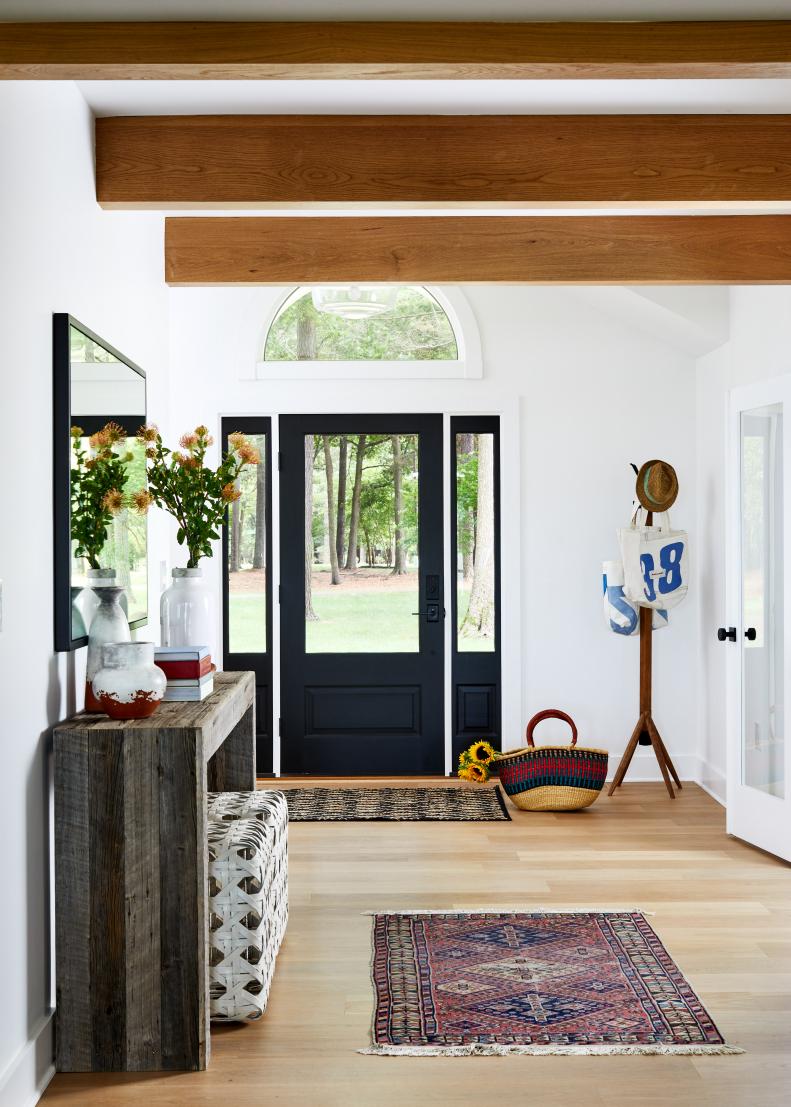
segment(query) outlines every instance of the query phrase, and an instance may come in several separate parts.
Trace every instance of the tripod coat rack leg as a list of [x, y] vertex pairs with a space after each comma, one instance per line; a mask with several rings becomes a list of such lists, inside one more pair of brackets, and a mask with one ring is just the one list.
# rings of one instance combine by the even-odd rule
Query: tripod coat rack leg
[[[676, 798], [671, 777], [680, 791], [681, 785], [678, 775], [652, 718], [652, 610], [648, 608], [640, 608], [640, 715], [638, 721], [611, 783], [608, 794], [612, 797], [618, 787], [622, 784], [636, 748], [638, 744], [652, 746], [670, 798]], [[650, 524], [651, 518], [649, 513], [646, 523]]]

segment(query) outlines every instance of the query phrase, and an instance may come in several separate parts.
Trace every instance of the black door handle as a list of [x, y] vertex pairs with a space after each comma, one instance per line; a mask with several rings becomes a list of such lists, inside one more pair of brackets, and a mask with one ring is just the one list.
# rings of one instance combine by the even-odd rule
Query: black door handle
[[755, 641], [757, 638], [757, 630], [753, 627], [749, 627], [745, 632], [745, 637], [750, 641]]
[[436, 623], [440, 621], [440, 605], [437, 603], [428, 603], [426, 611], [413, 612], [412, 614], [418, 616], [425, 616], [427, 622], [432, 623]]
[[717, 637], [720, 642], [723, 642], [727, 640], [735, 642], [737, 637], [736, 627], [731, 627], [726, 630], [723, 626], [717, 629]]

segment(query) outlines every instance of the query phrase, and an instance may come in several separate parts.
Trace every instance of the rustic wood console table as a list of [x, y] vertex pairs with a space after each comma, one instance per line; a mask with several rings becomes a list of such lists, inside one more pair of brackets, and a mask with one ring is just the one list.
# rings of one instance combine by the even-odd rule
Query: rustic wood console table
[[254, 674], [247, 672], [215, 674], [215, 692], [202, 703], [165, 703], [149, 719], [115, 723], [104, 715], [80, 714], [54, 729], [57, 989], [56, 1060], [59, 1071], [203, 1070], [209, 1061], [207, 791], [255, 789]]

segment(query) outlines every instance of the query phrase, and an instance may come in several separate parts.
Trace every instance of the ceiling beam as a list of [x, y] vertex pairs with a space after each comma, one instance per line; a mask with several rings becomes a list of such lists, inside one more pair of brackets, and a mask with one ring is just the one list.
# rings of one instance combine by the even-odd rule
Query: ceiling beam
[[541, 202], [791, 201], [791, 116], [262, 116], [234, 115], [99, 118], [96, 122], [96, 197], [103, 206], [182, 206], [192, 204], [412, 203]]
[[397, 217], [356, 217], [172, 217], [165, 220], [165, 278], [170, 285], [223, 284], [291, 284], [374, 281], [436, 283], [481, 282], [602, 284], [791, 283], [791, 216], [587, 217]]
[[400, 79], [751, 78], [784, 77], [791, 73], [791, 21], [567, 22], [513, 23], [469, 22], [89, 22], [0, 24], [0, 77], [17, 79]]

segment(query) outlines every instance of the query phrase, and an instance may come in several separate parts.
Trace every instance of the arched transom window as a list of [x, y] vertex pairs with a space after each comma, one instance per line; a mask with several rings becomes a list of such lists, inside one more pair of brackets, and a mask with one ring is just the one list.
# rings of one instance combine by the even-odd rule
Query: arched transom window
[[259, 368], [259, 376], [365, 376], [364, 362], [373, 376], [460, 377], [479, 374], [465, 372], [466, 348], [455, 312], [447, 295], [420, 285], [358, 284], [360, 285], [299, 286], [280, 304], [267, 330]]

